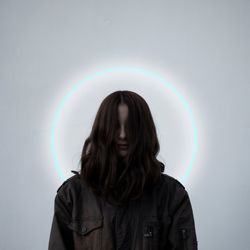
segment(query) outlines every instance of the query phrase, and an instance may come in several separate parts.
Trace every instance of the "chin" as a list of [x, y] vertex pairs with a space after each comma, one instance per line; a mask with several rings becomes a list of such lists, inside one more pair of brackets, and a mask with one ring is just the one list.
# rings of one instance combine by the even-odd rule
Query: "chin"
[[120, 155], [123, 157], [127, 155], [127, 152], [120, 152]]

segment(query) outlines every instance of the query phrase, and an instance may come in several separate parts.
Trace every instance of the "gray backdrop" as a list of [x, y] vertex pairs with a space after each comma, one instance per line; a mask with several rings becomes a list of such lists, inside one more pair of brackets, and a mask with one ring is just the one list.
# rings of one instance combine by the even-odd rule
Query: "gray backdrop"
[[[249, 68], [250, 58], [250, 30], [250, 1], [93, 1], [2, 1], [0, 3], [0, 38], [1, 126], [1, 158], [0, 187], [1, 193], [0, 238], [0, 249], [21, 250], [46, 250], [52, 220], [55, 192], [61, 182], [55, 171], [53, 159], [50, 149], [50, 141], [52, 122], [58, 102], [70, 88], [71, 84], [87, 71], [94, 70], [96, 66], [114, 66], [124, 62], [144, 66], [145, 63], [172, 75], [173, 83], [181, 89], [193, 107], [199, 132], [199, 150], [189, 181], [185, 183], [192, 202], [196, 225], [199, 249], [208, 250], [250, 250], [249, 189], [249, 134], [250, 118], [249, 114], [250, 74]], [[157, 84], [135, 86], [136, 83], [117, 82], [117, 86], [109, 85], [108, 81], [98, 87], [90, 84], [75, 97], [78, 102], [68, 105], [57, 131], [57, 148], [61, 165], [68, 178], [71, 169], [76, 169], [84, 139], [90, 130], [99, 103], [107, 94], [120, 88], [135, 90], [147, 100], [155, 119], [161, 144], [160, 158], [169, 164], [165, 172], [179, 179], [177, 169], [187, 159], [190, 139], [184, 128], [187, 121], [184, 112], [182, 117], [178, 117], [182, 110], [175, 101], [165, 90], [163, 94]], [[182, 134], [185, 142], [185, 148], [180, 147]], [[175, 130], [177, 124], [182, 124]]]

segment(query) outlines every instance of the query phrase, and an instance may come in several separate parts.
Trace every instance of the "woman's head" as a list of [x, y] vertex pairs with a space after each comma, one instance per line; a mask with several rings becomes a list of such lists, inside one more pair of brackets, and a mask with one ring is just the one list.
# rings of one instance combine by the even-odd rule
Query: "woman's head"
[[[159, 151], [159, 145], [157, 137], [155, 125], [149, 108], [145, 100], [135, 92], [125, 90], [123, 91], [116, 91], [107, 96], [102, 102], [95, 118], [91, 133], [84, 143], [81, 159], [81, 175], [94, 190], [97, 194], [101, 194], [112, 199], [117, 204], [121, 204], [129, 200], [138, 198], [142, 193], [144, 188], [154, 185], [159, 179], [162, 171], [164, 173], [164, 164], [158, 161], [156, 157]], [[126, 147], [120, 145], [126, 144]]]

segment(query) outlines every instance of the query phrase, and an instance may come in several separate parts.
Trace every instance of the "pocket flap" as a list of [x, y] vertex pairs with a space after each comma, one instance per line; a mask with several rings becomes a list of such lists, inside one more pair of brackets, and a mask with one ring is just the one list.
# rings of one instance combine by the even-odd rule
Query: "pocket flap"
[[94, 230], [103, 226], [103, 219], [81, 219], [83, 220], [73, 221], [67, 225], [69, 226], [68, 227], [74, 231], [82, 235], [85, 235], [89, 233]]

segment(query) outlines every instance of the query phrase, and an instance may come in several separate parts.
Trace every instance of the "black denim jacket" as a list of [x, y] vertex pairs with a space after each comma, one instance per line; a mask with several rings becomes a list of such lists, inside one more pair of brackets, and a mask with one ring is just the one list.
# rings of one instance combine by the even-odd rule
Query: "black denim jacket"
[[[58, 188], [54, 203], [54, 212], [48, 246], [49, 250], [119, 250], [123, 249], [134, 250], [197, 250], [198, 248], [195, 225], [191, 203], [187, 192], [182, 184], [174, 178], [166, 174], [161, 174], [161, 182], [150, 191], [145, 193], [140, 199], [133, 201], [126, 207], [119, 209], [107, 203], [103, 200], [95, 196], [91, 189], [79, 178], [79, 174], [75, 171], [72, 171], [75, 175], [69, 178]], [[129, 232], [129, 236], [125, 241], [123, 236]], [[119, 222], [114, 227], [114, 219]], [[127, 243], [125, 247], [124, 242]]]

